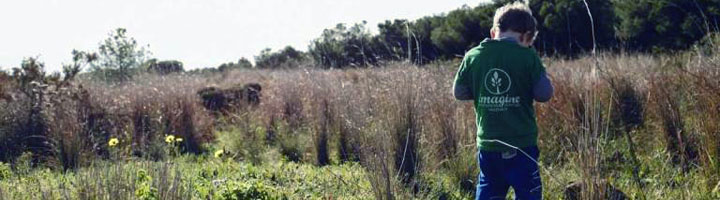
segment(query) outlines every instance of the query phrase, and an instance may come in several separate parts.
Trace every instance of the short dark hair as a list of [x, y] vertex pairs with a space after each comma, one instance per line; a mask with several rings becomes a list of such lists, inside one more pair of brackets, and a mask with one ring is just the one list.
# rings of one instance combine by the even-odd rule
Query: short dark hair
[[502, 32], [508, 31], [508, 30], [524, 34], [529, 32], [534, 33], [537, 31], [537, 23], [536, 19], [532, 16], [532, 12], [528, 6], [528, 5], [522, 2], [515, 2], [503, 6], [497, 9], [495, 12], [493, 23], [493, 28], [497, 28]]

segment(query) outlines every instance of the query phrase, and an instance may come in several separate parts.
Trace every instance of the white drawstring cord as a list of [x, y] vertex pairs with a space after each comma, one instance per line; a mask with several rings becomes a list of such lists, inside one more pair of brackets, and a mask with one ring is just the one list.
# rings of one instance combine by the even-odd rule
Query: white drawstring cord
[[548, 169], [531, 156], [527, 153], [521, 149], [515, 146], [509, 144], [500, 140], [494, 139], [490, 139], [492, 140], [482, 140], [480, 141], [489, 142], [495, 142], [506, 146], [514, 149], [521, 152], [524, 155], [539, 166], [541, 167], [546, 171], [547, 171], [549, 176], [556, 182], [561, 185], [563, 184], [565, 184], [558, 181], [560, 180], [553, 176], [549, 169]]

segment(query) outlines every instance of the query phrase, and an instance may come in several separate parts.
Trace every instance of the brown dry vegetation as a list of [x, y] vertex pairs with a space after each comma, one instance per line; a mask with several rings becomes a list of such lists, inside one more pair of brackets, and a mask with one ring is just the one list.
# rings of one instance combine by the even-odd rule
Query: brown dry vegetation
[[[237, 159], [262, 164], [259, 154], [276, 147], [288, 161], [313, 163], [320, 166], [359, 161], [366, 170], [376, 198], [383, 199], [401, 198], [433, 190], [434, 185], [447, 183], [470, 195], [474, 190], [474, 180], [477, 175], [474, 116], [471, 103], [455, 101], [450, 91], [457, 63], [443, 62], [420, 67], [397, 63], [380, 68], [333, 70], [303, 68], [292, 70], [240, 70], [209, 77], [183, 75], [143, 76], [130, 83], [115, 85], [78, 80], [67, 86], [51, 86], [39, 93], [27, 92], [11, 78], [0, 74], [0, 97], [11, 96], [15, 98], [0, 98], [0, 126], [1, 160], [10, 163], [23, 152], [33, 152], [37, 164], [68, 169], [87, 165], [94, 159], [141, 157], [156, 160], [165, 159], [168, 155], [161, 146], [163, 136], [173, 134], [187, 139], [182, 143], [182, 152], [202, 154], [209, 149], [225, 149]], [[536, 104], [540, 134], [541, 164], [544, 168], [547, 196], [555, 197], [569, 181], [590, 183], [583, 195], [588, 198], [601, 198], [608, 182], [633, 198], [661, 198], [666, 190], [676, 197], [718, 197], [711, 192], [720, 180], [720, 128], [720, 56], [700, 51], [669, 56], [606, 54], [574, 60], [546, 59], [546, 67], [556, 88], [555, 98], [548, 104]], [[197, 91], [210, 85], [223, 88], [258, 82], [262, 87], [262, 102], [256, 107], [239, 108], [225, 116], [214, 116], [202, 107]], [[114, 153], [108, 151], [106, 143], [111, 136], [130, 143]], [[675, 169], [692, 177], [687, 179], [669, 178], [663, 174]], [[435, 174], [446, 174], [449, 181], [438, 180]], [[56, 88], [68, 88], [66, 92], [48, 92]], [[233, 132], [221, 136], [219, 132]]]

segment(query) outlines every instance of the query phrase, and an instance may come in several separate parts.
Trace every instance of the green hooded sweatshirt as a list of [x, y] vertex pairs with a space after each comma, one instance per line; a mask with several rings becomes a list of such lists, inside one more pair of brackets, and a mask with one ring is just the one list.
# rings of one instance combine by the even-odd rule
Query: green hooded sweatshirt
[[486, 39], [476, 47], [467, 52], [456, 75], [454, 84], [468, 87], [472, 93], [476, 115], [477, 133], [477, 146], [480, 151], [505, 151], [511, 148], [491, 140], [499, 140], [519, 148], [537, 145], [538, 132], [534, 107], [533, 90], [533, 84], [538, 82], [545, 69], [537, 53], [531, 48], [523, 47], [512, 41]]

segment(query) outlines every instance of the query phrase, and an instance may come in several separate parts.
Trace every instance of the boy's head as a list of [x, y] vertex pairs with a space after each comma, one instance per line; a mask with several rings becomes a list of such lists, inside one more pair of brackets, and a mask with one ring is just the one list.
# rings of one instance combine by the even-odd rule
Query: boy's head
[[531, 11], [527, 4], [520, 2], [514, 2], [497, 9], [494, 16], [493, 27], [491, 30], [491, 37], [495, 38], [502, 34], [511, 35], [518, 38], [520, 44], [524, 46], [530, 46], [533, 42], [537, 33], [536, 20], [532, 15]]

